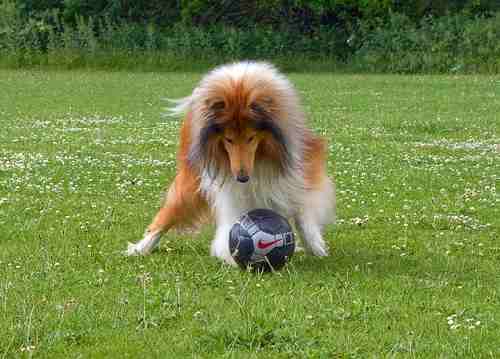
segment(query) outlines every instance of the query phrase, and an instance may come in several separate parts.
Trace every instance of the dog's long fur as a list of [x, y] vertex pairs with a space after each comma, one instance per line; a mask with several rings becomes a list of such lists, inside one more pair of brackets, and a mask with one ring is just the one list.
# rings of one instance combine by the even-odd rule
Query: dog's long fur
[[157, 246], [161, 235], [172, 227], [190, 226], [209, 216], [215, 218], [217, 229], [211, 248], [211, 254], [231, 264], [235, 264], [229, 251], [228, 236], [233, 223], [246, 211], [256, 208], [270, 208], [293, 220], [303, 240], [305, 249], [315, 255], [327, 256], [327, 247], [322, 237], [322, 229], [326, 224], [335, 220], [335, 188], [326, 171], [327, 148], [325, 141], [312, 133], [307, 127], [297, 94], [290, 82], [270, 64], [257, 62], [243, 62], [221, 66], [207, 74], [189, 97], [177, 101], [171, 113], [185, 116], [181, 130], [178, 157], [178, 173], [168, 192], [165, 202], [146, 232], [144, 238], [136, 244], [129, 244], [128, 255], [147, 255]]

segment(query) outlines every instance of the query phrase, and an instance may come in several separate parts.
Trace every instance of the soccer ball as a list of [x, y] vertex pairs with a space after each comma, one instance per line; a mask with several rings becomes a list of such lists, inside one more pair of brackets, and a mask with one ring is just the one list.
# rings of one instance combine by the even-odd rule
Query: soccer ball
[[287, 262], [293, 254], [295, 249], [295, 243], [293, 231], [289, 223], [284, 217], [269, 209], [254, 209], [243, 215], [233, 226], [229, 235], [229, 246], [231, 254], [236, 263], [243, 269], [249, 269], [257, 271], [269, 271], [281, 269]]

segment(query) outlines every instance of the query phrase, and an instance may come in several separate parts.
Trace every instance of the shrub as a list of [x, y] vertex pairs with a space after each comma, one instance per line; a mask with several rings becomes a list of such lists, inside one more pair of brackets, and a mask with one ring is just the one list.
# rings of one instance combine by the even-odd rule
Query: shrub
[[[244, 21], [213, 19], [209, 21], [196, 18], [202, 15], [212, 0], [198, 0], [194, 2], [175, 1], [176, 5], [168, 11], [178, 14], [173, 17], [185, 21], [175, 21], [166, 26], [160, 21], [140, 22], [141, 13], [146, 18], [157, 17], [160, 0], [150, 2], [140, 1], [130, 6], [132, 20], [124, 15], [124, 3], [117, 1], [98, 1], [88, 10], [80, 0], [46, 0], [32, 4], [26, 0], [0, 0], [0, 64], [4, 66], [44, 65], [74, 67], [83, 66], [128, 67], [159, 66], [166, 69], [190, 68], [198, 63], [211, 64], [240, 59], [268, 59], [283, 64], [290, 69], [298, 69], [307, 62], [310, 69], [312, 61], [320, 64], [322, 69], [343, 64], [347, 68], [364, 71], [411, 73], [424, 72], [498, 72], [500, 59], [500, 13], [476, 15], [471, 11], [445, 16], [428, 15], [416, 21], [413, 10], [405, 9], [412, 16], [392, 11], [396, 7], [391, 1], [359, 2], [333, 6], [326, 0], [307, 2], [296, 0], [284, 4], [281, 0], [269, 2], [234, 2], [235, 9], [248, 15]], [[254, 19], [260, 16], [264, 22], [256, 24]], [[280, 20], [273, 19], [281, 14], [286, 19]], [[297, 14], [305, 16], [295, 20]], [[219, 6], [231, 6], [223, 2]], [[221, 18], [231, 16], [229, 12]]]
[[363, 24], [357, 34], [358, 41], [354, 59], [358, 67], [378, 71], [413, 73], [418, 72], [467, 72], [478, 71], [499, 72], [498, 61], [500, 53], [500, 13], [495, 16], [485, 17], [474, 17], [464, 14], [435, 18], [427, 17], [416, 23], [412, 22], [407, 16], [399, 14], [391, 14], [389, 21], [383, 25]]

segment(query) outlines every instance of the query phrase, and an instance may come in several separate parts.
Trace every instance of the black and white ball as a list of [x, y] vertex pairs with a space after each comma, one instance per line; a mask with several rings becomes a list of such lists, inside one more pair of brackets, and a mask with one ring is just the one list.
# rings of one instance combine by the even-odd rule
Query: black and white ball
[[233, 226], [230, 232], [229, 239], [229, 244], [231, 255], [239, 266], [243, 269], [248, 269], [259, 271], [268, 271], [281, 269], [287, 262], [293, 254], [295, 249], [295, 241], [293, 231], [289, 223], [284, 217], [269, 209], [254, 209], [243, 215]]

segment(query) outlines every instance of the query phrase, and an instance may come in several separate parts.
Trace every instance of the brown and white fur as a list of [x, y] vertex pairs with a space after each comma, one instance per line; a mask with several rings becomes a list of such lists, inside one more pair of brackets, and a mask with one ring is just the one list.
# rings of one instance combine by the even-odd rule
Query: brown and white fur
[[306, 121], [296, 93], [291, 83], [270, 64], [258, 62], [240, 62], [219, 67], [206, 75], [190, 96], [179, 101], [172, 111], [185, 116], [180, 133], [180, 144], [178, 154], [178, 172], [168, 191], [165, 201], [142, 239], [137, 243], [128, 245], [127, 255], [147, 255], [158, 245], [161, 235], [170, 229], [194, 225], [207, 216], [214, 218], [217, 226], [215, 237], [211, 245], [211, 254], [234, 265], [229, 249], [228, 240], [230, 228], [244, 212], [257, 208], [269, 208], [293, 220], [301, 236], [306, 251], [318, 256], [325, 256], [329, 253], [321, 231], [325, 225], [335, 220], [335, 184], [328, 178], [326, 169], [327, 147], [325, 141], [306, 127]]

